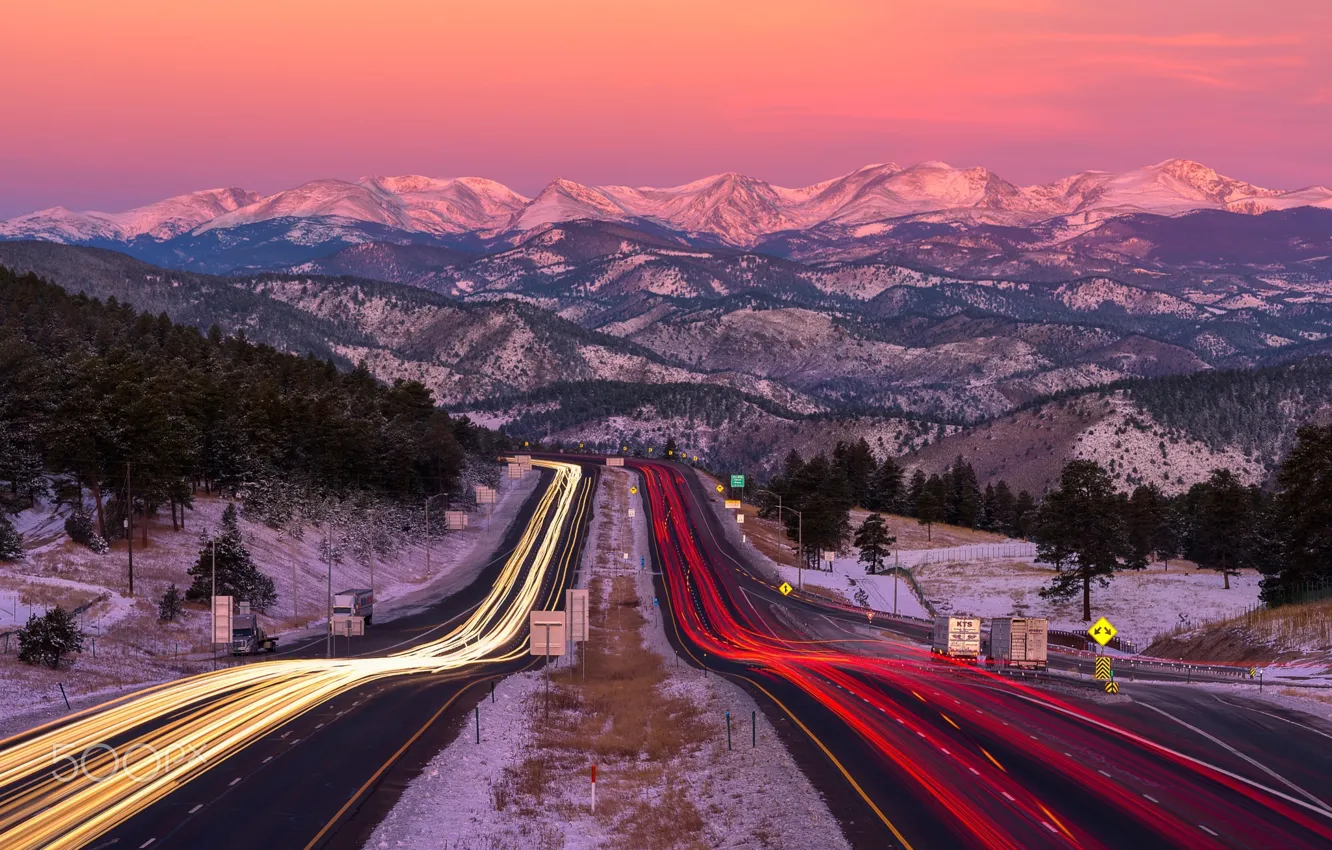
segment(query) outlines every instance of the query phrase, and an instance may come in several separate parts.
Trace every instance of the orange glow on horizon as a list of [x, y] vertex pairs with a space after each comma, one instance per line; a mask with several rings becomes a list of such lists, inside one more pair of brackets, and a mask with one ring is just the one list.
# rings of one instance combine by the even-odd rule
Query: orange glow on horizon
[[0, 216], [56, 204], [117, 209], [182, 191], [226, 184], [271, 191], [318, 177], [413, 173], [492, 176], [529, 195], [558, 175], [586, 182], [666, 185], [732, 169], [791, 186], [820, 180], [869, 162], [944, 159], [959, 165], [984, 164], [1017, 183], [1043, 180], [1085, 168], [1127, 168], [1178, 155], [1198, 159], [1234, 176], [1283, 188], [1332, 182], [1332, 63], [1327, 54], [1332, 15], [1326, 2], [1287, 0], [1264, 4], [1131, 0], [1108, 8], [1034, 0], [615, 2], [610, 0], [356, 3], [300, 0], [208, 2], [54, 0], [45, 4], [9, 4], [0, 41], [7, 133], [0, 140]]

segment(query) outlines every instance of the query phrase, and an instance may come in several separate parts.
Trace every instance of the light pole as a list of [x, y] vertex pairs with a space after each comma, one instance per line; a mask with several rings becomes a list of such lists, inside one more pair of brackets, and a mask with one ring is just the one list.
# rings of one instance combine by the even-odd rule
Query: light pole
[[[797, 561], [798, 577], [798, 588], [803, 590], [803, 560], [804, 556], [803, 547], [803, 512], [792, 509], [798, 520], [798, 557]], [[779, 514], [779, 523], [782, 519], [782, 513], [783, 511], [781, 495], [773, 491], [759, 488], [755, 492], [766, 493], [776, 496], [778, 500]]]
[[329, 520], [330, 526], [326, 536], [327, 550], [327, 616], [328, 620], [326, 642], [326, 656], [331, 659], [333, 654], [332, 639], [333, 635], [332, 622], [332, 603], [331, 582], [332, 560], [331, 517]]
[[431, 572], [430, 558], [431, 560], [431, 542], [429, 516], [429, 507], [430, 503], [433, 499], [442, 497], [447, 500], [449, 493], [439, 493], [432, 496], [426, 497], [425, 503], [426, 549], [426, 564], [427, 580], [430, 576]]

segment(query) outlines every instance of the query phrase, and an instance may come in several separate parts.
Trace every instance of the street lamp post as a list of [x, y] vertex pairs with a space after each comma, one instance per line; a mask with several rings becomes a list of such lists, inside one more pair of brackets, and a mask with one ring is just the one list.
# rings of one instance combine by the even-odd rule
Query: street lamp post
[[427, 548], [426, 555], [426, 564], [427, 580], [430, 576], [431, 572], [431, 543], [429, 513], [429, 507], [430, 503], [433, 499], [442, 497], [447, 500], [449, 493], [438, 493], [433, 496], [427, 497], [425, 501], [425, 511], [426, 543]]
[[[803, 590], [803, 516], [802, 512], [792, 509], [798, 520], [798, 557], [797, 561], [798, 577], [798, 588]], [[755, 491], [759, 493], [767, 493], [777, 497], [779, 510], [779, 522], [782, 521], [783, 512], [782, 499], [781, 495], [773, 491], [759, 488]]]

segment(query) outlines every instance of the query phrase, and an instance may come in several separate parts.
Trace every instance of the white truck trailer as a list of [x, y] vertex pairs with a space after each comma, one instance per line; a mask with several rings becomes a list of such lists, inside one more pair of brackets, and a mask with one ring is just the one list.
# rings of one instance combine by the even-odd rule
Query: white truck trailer
[[1044, 618], [1005, 617], [991, 619], [990, 645], [987, 664], [1007, 667], [1044, 670], [1047, 666], [1048, 650], [1048, 620]]
[[936, 654], [956, 659], [976, 661], [980, 653], [980, 619], [976, 617], [958, 616], [939, 616], [934, 619], [933, 636], [931, 651]]
[[339, 615], [360, 617], [364, 618], [365, 625], [369, 626], [372, 622], [374, 597], [373, 590], [364, 589], [351, 589], [335, 594], [333, 601], [333, 613], [335, 617]]

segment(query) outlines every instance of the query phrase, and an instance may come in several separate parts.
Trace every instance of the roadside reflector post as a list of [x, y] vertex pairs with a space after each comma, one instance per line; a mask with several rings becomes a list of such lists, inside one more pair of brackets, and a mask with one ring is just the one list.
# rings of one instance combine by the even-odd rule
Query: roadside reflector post
[[476, 742], [479, 746], [480, 742], [479, 717], [479, 706], [474, 708], [475, 716]]
[[731, 727], [731, 713], [728, 709], [725, 714], [726, 722], [728, 751], [732, 750]]
[[591, 767], [591, 809], [592, 813], [595, 813], [596, 796], [596, 776], [597, 768], [594, 763]]
[[495, 683], [493, 679], [490, 682], [490, 692], [492, 703], [495, 703]]
[[751, 717], [752, 748], [756, 748], [756, 710], [751, 710]]

